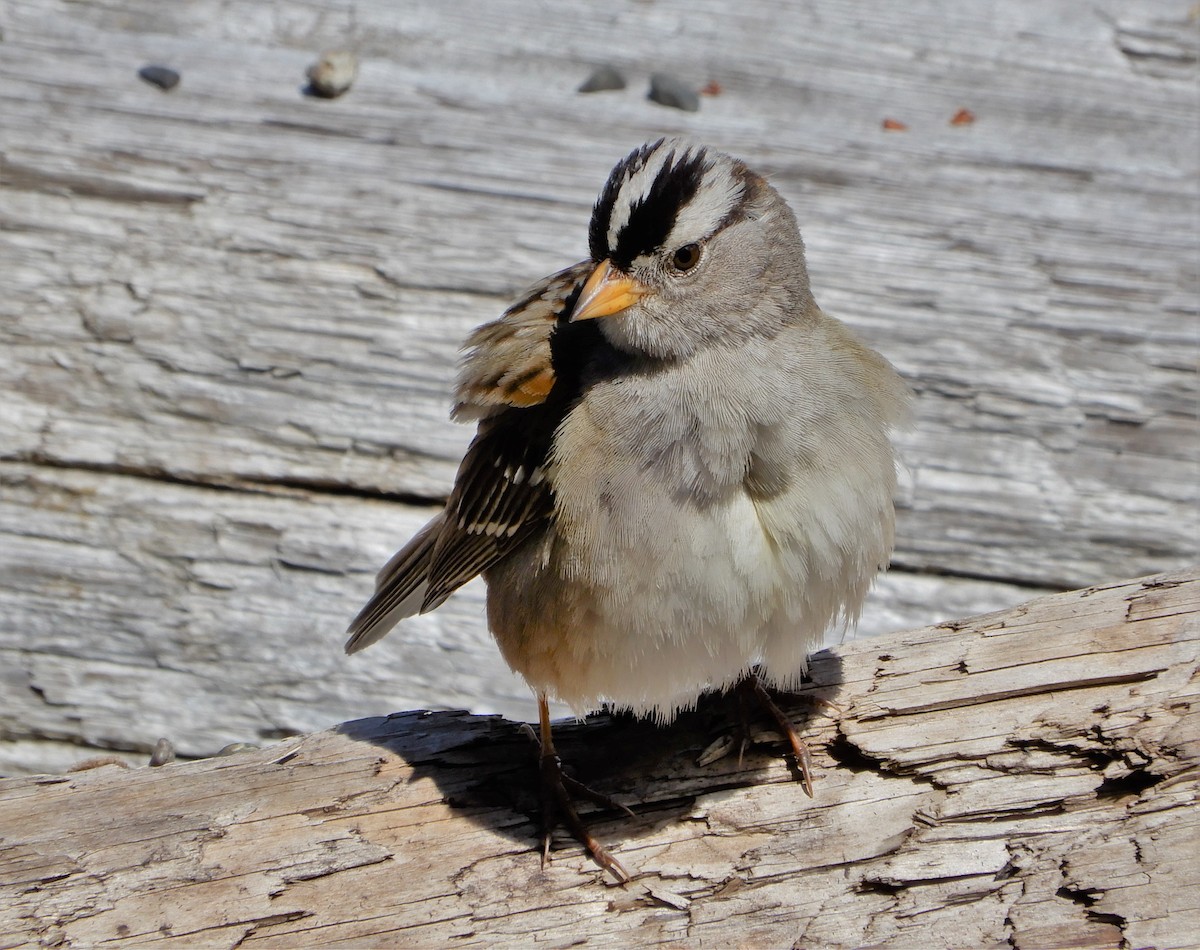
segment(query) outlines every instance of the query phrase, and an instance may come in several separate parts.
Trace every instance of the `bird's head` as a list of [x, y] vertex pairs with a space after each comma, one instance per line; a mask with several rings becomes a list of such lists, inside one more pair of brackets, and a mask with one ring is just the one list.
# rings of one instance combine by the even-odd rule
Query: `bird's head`
[[600, 330], [619, 349], [662, 359], [683, 357], [714, 340], [736, 341], [777, 328], [810, 303], [802, 246], [795, 219], [783, 199], [764, 179], [730, 156], [676, 139], [664, 139], [636, 149], [614, 167], [594, 207], [589, 230], [589, 247], [595, 267], [581, 292], [571, 317], [572, 321], [602, 319]]

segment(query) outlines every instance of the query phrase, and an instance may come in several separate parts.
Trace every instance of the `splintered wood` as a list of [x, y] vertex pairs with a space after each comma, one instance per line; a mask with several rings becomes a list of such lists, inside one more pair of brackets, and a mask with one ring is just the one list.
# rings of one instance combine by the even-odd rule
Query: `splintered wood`
[[635, 808], [637, 819], [591, 813], [592, 829], [636, 876], [619, 888], [566, 840], [543, 869], [538, 860], [533, 748], [513, 723], [464, 714], [414, 712], [355, 722], [258, 751], [192, 763], [0, 781], [0, 929], [6, 943], [239, 946], [354, 945], [494, 947], [618, 940], [624, 945], [783, 946], [795, 945], [1179, 946], [1200, 933], [1197, 670], [1200, 665], [1200, 569], [1042, 598], [1004, 612], [860, 643], [815, 657], [812, 684], [789, 704], [816, 754], [817, 799], [803, 796], [765, 723], [754, 724], [750, 753], [699, 768], [695, 758], [737, 715], [732, 703], [714, 699], [666, 730], [622, 718], [563, 727], [559, 743], [565, 762], [585, 781]]

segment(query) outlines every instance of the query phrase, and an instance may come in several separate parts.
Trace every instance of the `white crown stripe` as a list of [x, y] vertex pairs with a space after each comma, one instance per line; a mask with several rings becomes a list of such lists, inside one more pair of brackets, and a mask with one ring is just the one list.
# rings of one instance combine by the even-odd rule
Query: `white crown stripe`
[[625, 178], [618, 191], [609, 223], [607, 235], [609, 249], [617, 247], [620, 233], [629, 222], [633, 205], [646, 199], [654, 182], [659, 175], [672, 152], [679, 154], [676, 143], [665, 142], [651, 154], [644, 165]]
[[[706, 240], [736, 207], [742, 198], [744, 187], [728, 165], [707, 160], [703, 165], [701, 185], [690, 201], [679, 210], [673, 227], [664, 245], [669, 249]], [[607, 243], [610, 250], [618, 245], [621, 233], [629, 223], [634, 207], [647, 199], [656, 180], [681, 162], [704, 151], [678, 139], [670, 139], [665, 141], [647, 157], [645, 164], [631, 172], [627, 171], [618, 189], [608, 223]]]
[[693, 198], [679, 210], [675, 223], [666, 241], [666, 248], [676, 248], [708, 238], [735, 208], [742, 198], [743, 184], [732, 174], [731, 169], [723, 165], [714, 167], [706, 166], [702, 183]]

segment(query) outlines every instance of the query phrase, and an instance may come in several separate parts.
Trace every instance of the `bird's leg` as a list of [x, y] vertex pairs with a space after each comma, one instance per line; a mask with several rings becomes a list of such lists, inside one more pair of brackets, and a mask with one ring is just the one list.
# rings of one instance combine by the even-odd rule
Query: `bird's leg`
[[743, 689], [754, 697], [774, 719], [780, 732], [790, 743], [802, 786], [809, 798], [813, 797], [812, 769], [811, 753], [791, 721], [775, 702], [755, 672], [751, 671], [749, 675], [742, 681]]
[[626, 807], [564, 774], [561, 761], [553, 744], [548, 702], [544, 694], [539, 694], [540, 744], [539, 767], [542, 803], [542, 864], [548, 859], [552, 833], [556, 817], [560, 817], [576, 840], [582, 844], [597, 864], [612, 874], [622, 885], [631, 879], [629, 872], [591, 834], [579, 816], [572, 799], [572, 793], [583, 796], [604, 807], [623, 810], [632, 817], [633, 813]]
[[737, 768], [742, 769], [745, 751], [751, 744], [750, 714], [748, 709], [747, 690], [737, 690], [738, 714], [738, 725], [733, 737], [737, 744]]

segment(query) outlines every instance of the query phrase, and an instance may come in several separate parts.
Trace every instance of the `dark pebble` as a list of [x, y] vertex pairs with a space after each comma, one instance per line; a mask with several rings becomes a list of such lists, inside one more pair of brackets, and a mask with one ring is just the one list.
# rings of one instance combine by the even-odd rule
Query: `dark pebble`
[[138, 76], [146, 82], [159, 88], [164, 91], [169, 91], [179, 84], [181, 77], [177, 71], [161, 65], [147, 65], [138, 70]]
[[622, 74], [614, 67], [610, 65], [602, 65], [594, 70], [578, 89], [578, 92], [587, 93], [603, 91], [620, 90], [626, 88], [626, 82]]
[[175, 750], [170, 740], [166, 738], [159, 738], [156, 743], [149, 762], [150, 767], [159, 767], [175, 760], [176, 756]]
[[680, 80], [668, 74], [660, 73], [653, 73], [650, 79], [650, 90], [647, 98], [660, 104], [690, 112], [699, 111], [700, 101], [698, 93]]

